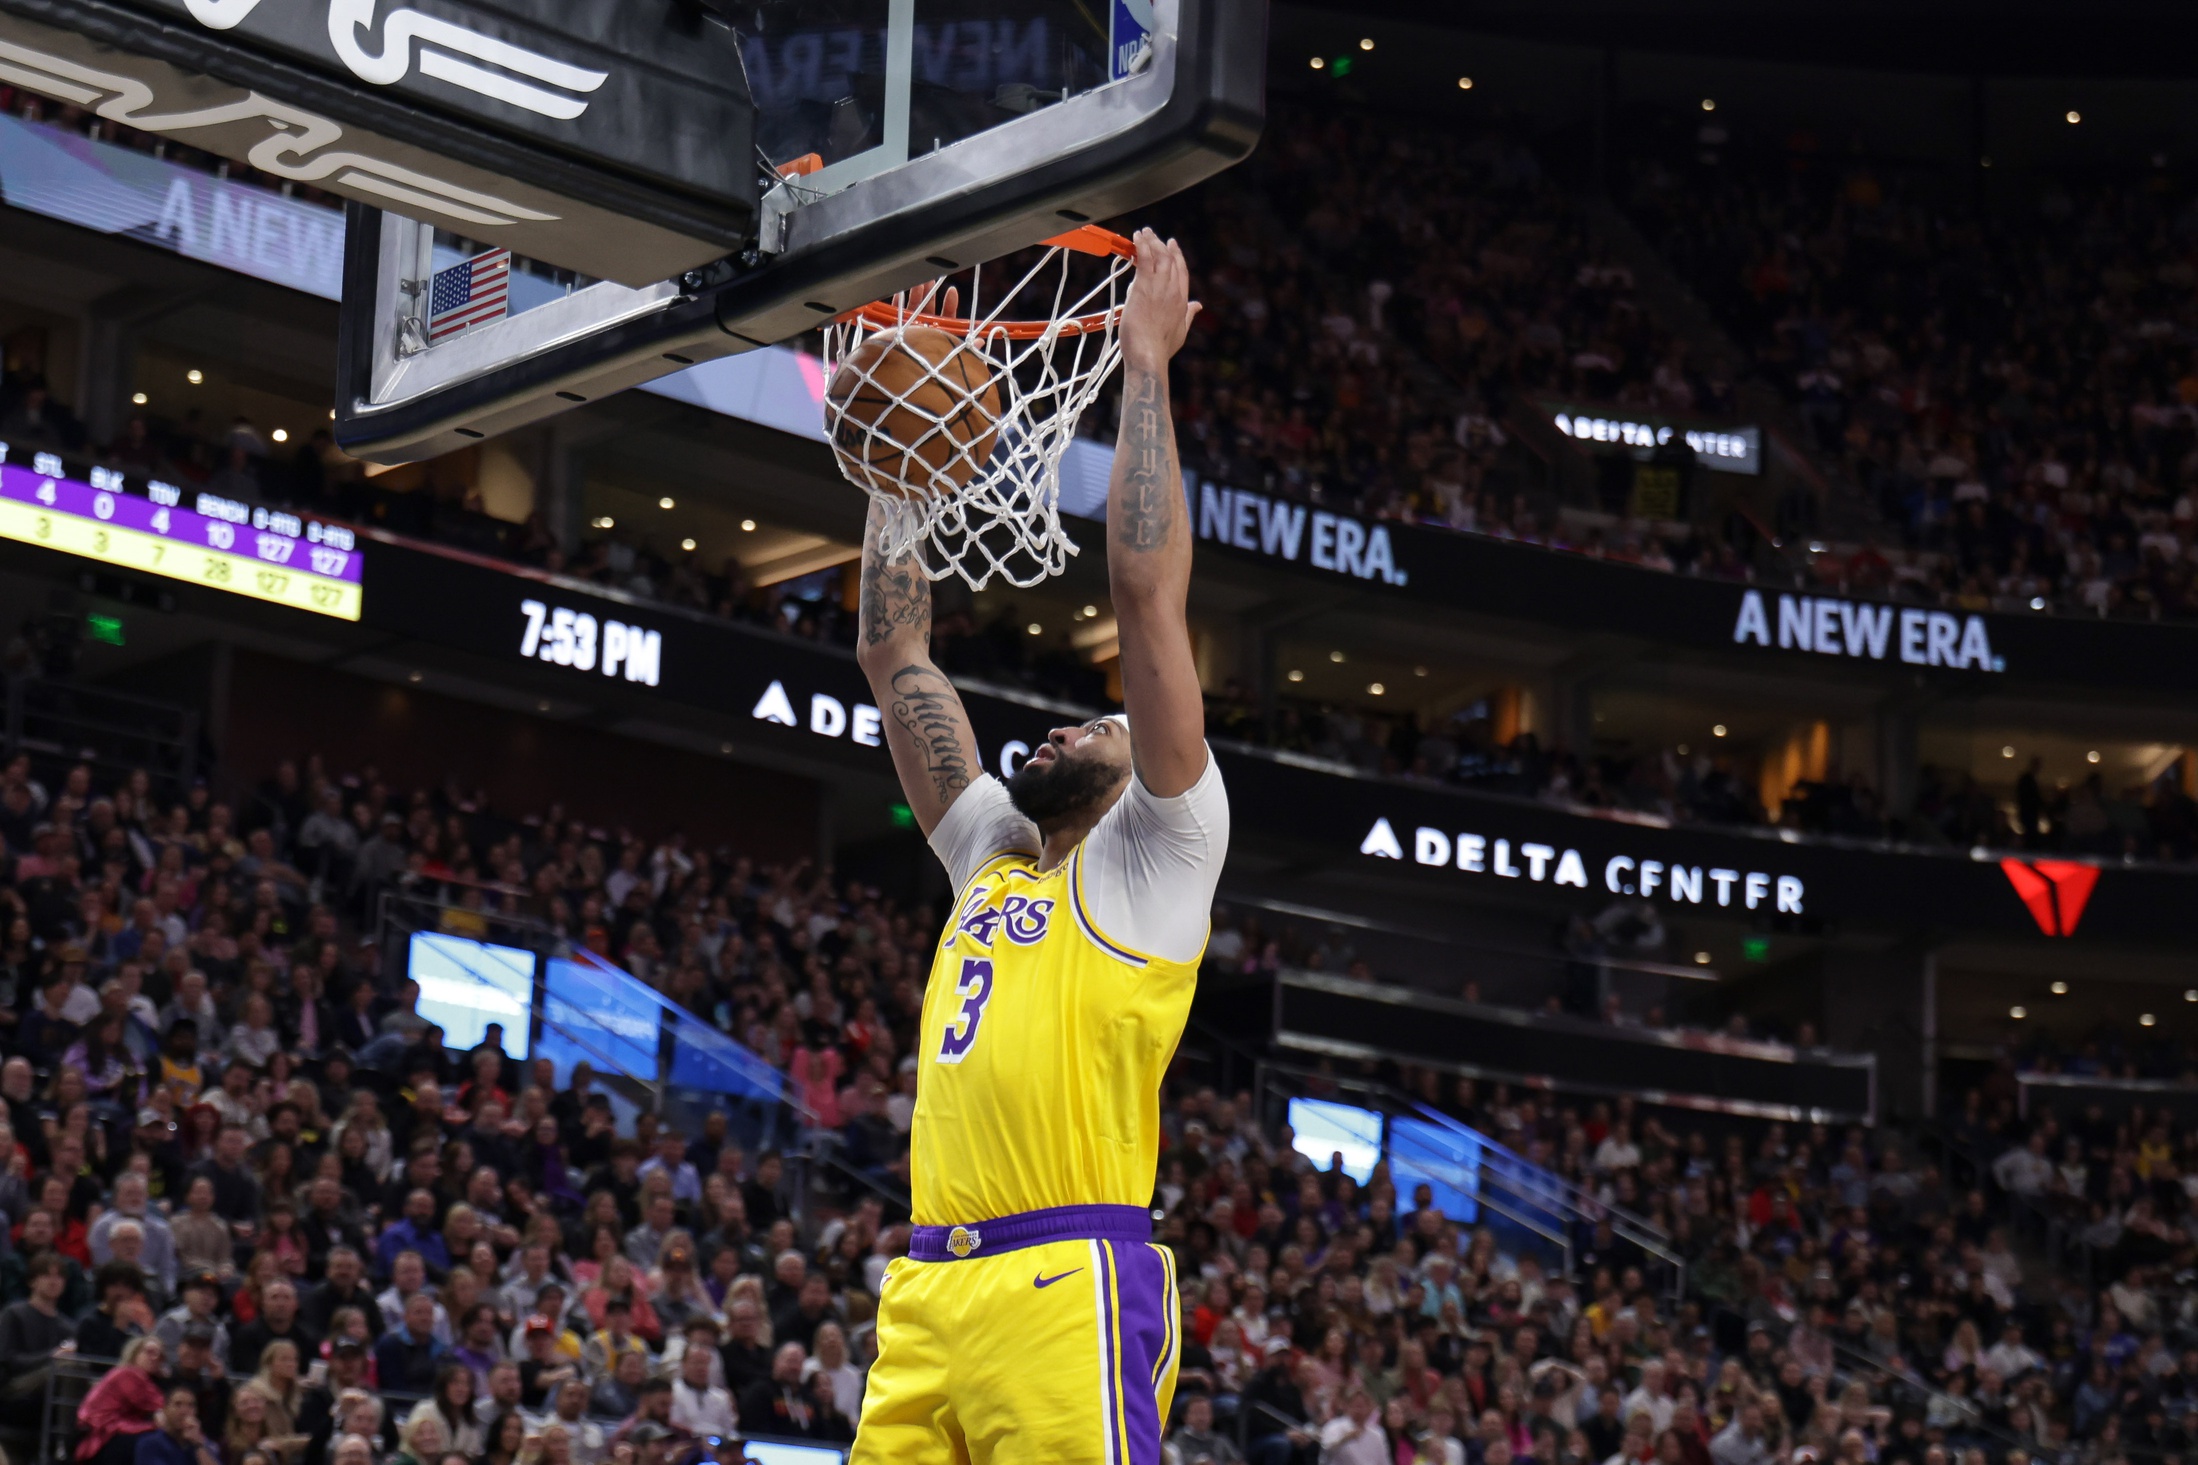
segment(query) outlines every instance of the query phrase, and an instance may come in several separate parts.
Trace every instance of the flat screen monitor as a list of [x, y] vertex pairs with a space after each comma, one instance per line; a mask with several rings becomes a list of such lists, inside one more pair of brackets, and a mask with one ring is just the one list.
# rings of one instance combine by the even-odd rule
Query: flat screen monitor
[[1343, 1171], [1361, 1184], [1367, 1183], [1381, 1156], [1383, 1117], [1379, 1112], [1331, 1101], [1295, 1098], [1288, 1105], [1288, 1120], [1293, 1133], [1293, 1148], [1326, 1171], [1337, 1153], [1343, 1156]]
[[420, 987], [418, 1014], [443, 1029], [446, 1048], [463, 1053], [484, 1042], [489, 1025], [502, 1025], [501, 1046], [507, 1056], [519, 1060], [528, 1057], [536, 957], [535, 952], [436, 932], [414, 932], [409, 941], [408, 974]]

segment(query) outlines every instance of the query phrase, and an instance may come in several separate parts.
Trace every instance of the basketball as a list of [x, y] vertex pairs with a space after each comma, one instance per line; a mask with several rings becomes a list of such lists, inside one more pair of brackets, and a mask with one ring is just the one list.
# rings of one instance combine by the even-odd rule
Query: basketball
[[988, 458], [998, 437], [1002, 390], [994, 366], [952, 334], [936, 327], [916, 325], [883, 330], [865, 341], [840, 364], [827, 390], [827, 412], [834, 448], [843, 471], [859, 486], [890, 494], [910, 495], [964, 487]]

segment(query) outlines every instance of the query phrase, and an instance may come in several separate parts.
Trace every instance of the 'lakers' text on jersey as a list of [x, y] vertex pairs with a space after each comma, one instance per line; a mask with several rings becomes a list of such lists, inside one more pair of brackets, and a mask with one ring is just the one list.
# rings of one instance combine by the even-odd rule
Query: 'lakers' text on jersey
[[911, 1160], [915, 1223], [944, 1224], [1072, 1205], [1149, 1205], [1159, 1147], [1158, 1089], [1187, 1019], [1199, 959], [1168, 960], [1124, 946], [1096, 926], [1082, 897], [1082, 849], [1055, 869], [1041, 872], [1031, 854], [1003, 853], [981, 867], [964, 888], [935, 960], [924, 999]]

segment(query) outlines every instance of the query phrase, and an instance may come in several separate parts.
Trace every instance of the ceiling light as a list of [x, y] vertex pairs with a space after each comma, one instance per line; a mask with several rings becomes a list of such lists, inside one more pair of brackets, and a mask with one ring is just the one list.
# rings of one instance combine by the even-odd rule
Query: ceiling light
[[722, 754], [731, 755], [734, 751], [734, 745], [729, 742], [723, 742], [720, 746], [720, 750]]
[[2087, 763], [2095, 765], [2101, 763], [2101, 753], [2096, 749], [2087, 751], [2085, 756]]
[[1343, 664], [1346, 658], [1344, 652], [1340, 650], [1334, 650], [1329, 653], [1329, 659], [1331, 663], [1338, 664]]
[[148, 404], [149, 399], [147, 394], [141, 391], [133, 394], [131, 400], [134, 405], [140, 406], [144, 406]]
[[1361, 38], [1358, 44], [1360, 50], [1369, 52], [1375, 48], [1375, 41], [1371, 38]]
[[548, 713], [551, 709], [551, 703], [545, 700], [537, 702], [537, 711], [541, 713]]
[[416, 684], [421, 683], [424, 679], [424, 675], [421, 671], [415, 670], [408, 674], [408, 680], [412, 683]]
[[286, 429], [278, 427], [272, 430], [271, 437], [276, 444], [288, 442], [289, 435]]
[[1287, 680], [1293, 683], [1301, 683], [1305, 678], [1305, 673], [1300, 669], [1291, 669], [1287, 674]]
[[2148, 1028], [2156, 1025], [2156, 1015], [2152, 1013], [2148, 1012], [2140, 1015], [2139, 1020], [2140, 1025]]
[[2069, 990], [2069, 983], [2064, 980], [2057, 980], [2052, 983], [2050, 989], [2054, 995], [2066, 995]]
[[668, 496], [659, 498], [658, 503], [659, 508], [663, 510], [672, 510], [675, 506], [675, 500]]
[[1690, 749], [1688, 744], [1683, 743], [1678, 745], [1676, 750], [1679, 755], [1683, 757], [1689, 755]]
[[1463, 76], [1458, 79], [1458, 87], [1462, 90], [1472, 90], [1474, 85], [1473, 79], [1469, 76]]
[[1423, 665], [1416, 665], [1413, 670], [1414, 676], [1418, 678], [1426, 678], [1429, 674], [1429, 669]]
[[2042, 611], [2046, 609], [2048, 603], [2043, 596], [2034, 596], [2030, 602], [2030, 608], [2035, 611]]
[[2183, 995], [2186, 1003], [2198, 1003], [2198, 988], [2187, 989]]
[[1028, 635], [1037, 636], [1041, 635], [1043, 631], [1042, 624], [1037, 622], [1032, 622], [1026, 627]]
[[690, 552], [694, 551], [697, 546], [696, 540], [690, 537], [681, 539], [681, 546], [682, 550]]
[[1370, 683], [1367, 689], [1370, 695], [1378, 697], [1384, 695], [1386, 690], [1384, 684], [1378, 681]]
[[204, 378], [202, 371], [195, 368], [186, 371], [186, 381], [193, 386], [203, 384]]
[[1707, 951], [1696, 951], [1694, 955], [1694, 960], [1697, 965], [1708, 966], [1712, 960], [1711, 953]]
[[2065, 113], [2065, 119], [2068, 124], [2073, 125], [2080, 124], [2082, 117], [2080, 111], [2072, 109]]
[[2009, 1008], [2009, 1017], [2017, 1021], [2027, 1018], [2027, 1009], [2019, 1004]]
[[1098, 608], [1094, 605], [1088, 604], [1082, 607], [1081, 613], [1086, 617], [1095, 617], [1098, 613]]
[[1316, 56], [1310, 60], [1311, 69], [1320, 70], [1324, 68], [1325, 62], [1322, 57]]
[[590, 519], [590, 527], [597, 529], [612, 529], [615, 525], [615, 520], [609, 516], [599, 516]]
[[744, 532], [752, 532], [756, 530], [758, 524], [752, 519], [743, 519], [740, 523], [740, 529]]
[[2012, 745], [2003, 745], [2001, 752], [2002, 759], [2011, 759], [2015, 757], [2016, 751]]
[[1713, 725], [1711, 730], [1714, 737], [1719, 738], [1725, 738], [1728, 734], [1728, 730], [1727, 725], [1721, 723]]
[[1706, 113], [1715, 111], [1717, 105], [1714, 99], [1708, 98], [1703, 98], [1700, 104], [1701, 110]]

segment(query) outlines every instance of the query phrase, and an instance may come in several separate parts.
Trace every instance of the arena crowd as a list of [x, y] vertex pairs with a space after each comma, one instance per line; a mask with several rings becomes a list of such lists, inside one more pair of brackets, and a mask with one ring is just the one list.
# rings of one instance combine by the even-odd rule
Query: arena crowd
[[[899, 1205], [915, 1076], [909, 1053], [933, 922], [828, 872], [456, 804], [306, 763], [282, 765], [231, 803], [198, 788], [170, 801], [140, 776], [106, 789], [81, 766], [45, 782], [21, 759], [0, 771], [2, 1101], [0, 1423], [31, 1426], [57, 1349], [119, 1362], [80, 1404], [79, 1459], [233, 1465], [553, 1465], [737, 1459], [739, 1434], [845, 1443], [858, 1413], [880, 1275], [907, 1238]], [[1945, 1131], [1827, 1131], [1440, 1085], [1430, 1074], [1384, 1073], [1595, 1196], [1575, 1238], [1573, 1276], [1519, 1237], [1447, 1218], [1374, 1176], [1364, 1186], [1291, 1148], [1287, 1132], [1185, 1074], [1165, 1100], [1158, 1238], [1179, 1250], [1185, 1285], [1177, 1459], [1518, 1465], [1801, 1465], [1804, 1461], [2104, 1465], [2181, 1457], [2198, 1429], [2198, 1342], [2189, 1287], [2198, 1134], [2163, 1114], [2017, 1119], [2005, 1084], [1981, 1087]], [[779, 1151], [742, 1147], [719, 1114], [687, 1134], [621, 1111], [585, 1077], [446, 1047], [357, 924], [373, 893], [392, 886], [464, 907], [529, 911], [743, 1041], [784, 1073], [802, 1123], [796, 1153], [823, 1148], [874, 1184], [804, 1194]], [[2055, 1212], [2083, 1239], [2084, 1269], [2042, 1267], [2016, 1227]], [[1217, 967], [1304, 956], [1229, 922], [1215, 940]], [[1632, 1212], [1652, 1251], [1595, 1221], [1601, 1204]]]

